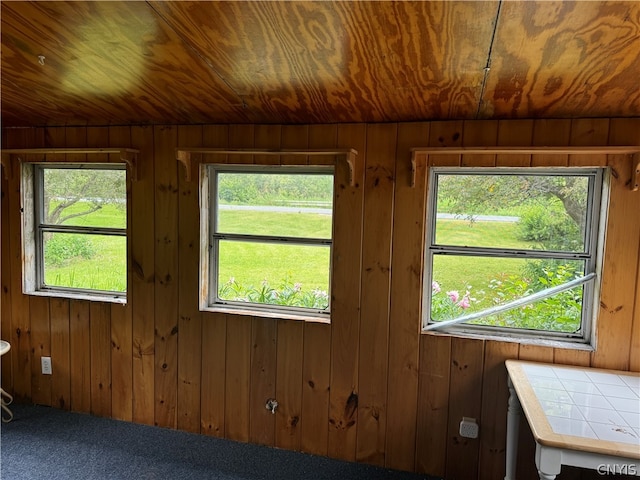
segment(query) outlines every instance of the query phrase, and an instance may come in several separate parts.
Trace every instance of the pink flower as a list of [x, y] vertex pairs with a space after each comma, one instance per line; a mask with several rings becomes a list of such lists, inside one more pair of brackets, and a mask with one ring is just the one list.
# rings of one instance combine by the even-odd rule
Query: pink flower
[[466, 309], [470, 307], [471, 300], [476, 300], [470, 297], [470, 292], [468, 289], [465, 293], [465, 294], [461, 300], [456, 304], [463, 309]]
[[441, 290], [441, 288], [438, 282], [434, 281], [432, 283], [432, 291], [435, 293], [439, 293]]
[[460, 302], [457, 303], [457, 305], [463, 309], [469, 308], [470, 306], [470, 299], [469, 297], [465, 295]]
[[453, 303], [457, 303], [459, 299], [459, 292], [457, 291], [449, 291], [445, 293], [449, 296], [449, 297]]

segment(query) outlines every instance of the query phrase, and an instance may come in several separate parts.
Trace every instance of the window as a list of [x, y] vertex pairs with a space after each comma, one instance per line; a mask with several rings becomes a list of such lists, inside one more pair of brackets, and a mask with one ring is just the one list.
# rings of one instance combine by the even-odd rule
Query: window
[[126, 299], [127, 275], [127, 230], [126, 171], [124, 165], [80, 164], [23, 164], [22, 190], [23, 194], [24, 289], [26, 293], [76, 298], [82, 298], [123, 303]]
[[585, 343], [590, 341], [599, 257], [599, 236], [602, 220], [601, 214], [603, 179], [603, 169], [459, 169], [431, 168], [429, 184], [428, 227], [425, 254], [423, 329], [478, 334], [554, 339], [566, 342]]
[[332, 243], [333, 193], [333, 167], [270, 167], [209, 165], [206, 170], [203, 192], [210, 200], [209, 222], [201, 234], [210, 240], [207, 251], [208, 258], [201, 281], [207, 285], [203, 308], [220, 308], [266, 314], [319, 317], [328, 318]]

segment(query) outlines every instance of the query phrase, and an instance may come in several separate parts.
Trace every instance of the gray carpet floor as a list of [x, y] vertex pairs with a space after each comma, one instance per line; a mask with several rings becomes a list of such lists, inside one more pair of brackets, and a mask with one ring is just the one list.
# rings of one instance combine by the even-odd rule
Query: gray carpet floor
[[432, 477], [336, 460], [297, 452], [224, 440], [207, 436], [95, 417], [85, 414], [71, 413], [48, 407], [28, 405], [13, 405], [14, 420], [0, 427], [0, 479], [5, 480], [126, 480], [130, 479], [153, 480], [283, 480], [295, 479], [324, 480], [439, 480]]

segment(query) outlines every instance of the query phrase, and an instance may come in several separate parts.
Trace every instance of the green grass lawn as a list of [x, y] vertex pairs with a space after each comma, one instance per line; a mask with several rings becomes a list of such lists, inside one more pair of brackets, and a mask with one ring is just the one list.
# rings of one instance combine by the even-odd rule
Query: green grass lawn
[[[329, 279], [329, 249], [325, 247], [299, 246], [288, 246], [224, 241], [221, 246], [220, 284], [224, 283], [233, 278], [244, 286], [252, 285], [258, 287], [265, 279], [273, 286], [277, 286], [285, 279], [302, 284], [303, 288], [327, 290]], [[75, 257], [59, 265], [47, 266], [45, 276], [47, 284], [121, 291], [126, 288], [126, 240], [120, 237], [87, 235], [95, 253], [91, 259]], [[229, 233], [238, 233], [248, 228], [250, 233], [290, 236], [327, 238], [331, 231], [331, 217], [327, 215], [294, 213], [223, 210], [219, 222], [219, 230]], [[504, 247], [519, 247], [527, 245], [516, 239], [516, 224], [496, 222], [469, 222], [461, 220], [439, 220], [439, 242], [457, 245], [491, 245], [496, 243]], [[497, 274], [494, 262], [488, 262], [484, 259], [465, 257], [439, 257], [436, 263], [435, 279], [440, 283], [443, 289], [464, 291], [469, 284], [476, 291], [483, 289]], [[126, 225], [125, 211], [112, 205], [107, 205], [87, 217], [77, 217], [72, 221], [77, 225]], [[517, 273], [521, 267], [521, 260], [503, 260], [504, 272]], [[77, 205], [78, 212], [85, 207]]]
[[[88, 244], [90, 249], [93, 253], [90, 259], [79, 256], [75, 256], [72, 248], [59, 253], [58, 259], [68, 258], [63, 261], [46, 261], [54, 258], [51, 253], [45, 253], [45, 283], [50, 286], [70, 287], [123, 292], [126, 291], [126, 238], [117, 236], [68, 234], [58, 233], [54, 235], [65, 237], [69, 239], [72, 237], [81, 238], [81, 243]], [[63, 225], [126, 228], [126, 210], [121, 206], [111, 204], [89, 214], [71, 218]], [[88, 207], [87, 203], [79, 202], [65, 209], [63, 217], [86, 211]]]
[[[439, 255], [435, 257], [433, 277], [439, 284], [443, 291], [455, 290], [463, 294], [471, 286], [472, 295], [480, 301], [473, 307], [478, 308], [491, 306], [484, 300], [480, 300], [484, 296], [482, 292], [486, 291], [488, 283], [502, 274], [516, 274], [523, 270], [525, 259], [503, 259]], [[527, 248], [530, 244], [517, 239], [517, 224], [508, 222], [476, 221], [472, 223], [466, 220], [444, 219], [439, 219], [437, 227], [438, 231], [436, 242], [443, 245], [512, 248]], [[499, 262], [500, 268], [495, 268]]]
[[331, 238], [332, 220], [331, 215], [315, 214], [311, 213], [307, 214], [284, 212], [273, 212], [238, 210], [221, 210], [218, 222], [218, 231], [222, 233], [235, 233], [257, 235], [285, 236], [327, 239]]

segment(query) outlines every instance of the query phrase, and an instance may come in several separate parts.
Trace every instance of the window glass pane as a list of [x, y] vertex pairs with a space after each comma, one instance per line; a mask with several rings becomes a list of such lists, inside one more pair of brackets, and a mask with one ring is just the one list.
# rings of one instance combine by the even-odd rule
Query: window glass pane
[[457, 246], [579, 252], [585, 251], [585, 230], [587, 223], [589, 177], [565, 175], [523, 175], [439, 174], [436, 210], [435, 244]]
[[219, 241], [218, 297], [223, 300], [239, 301], [264, 304], [273, 304], [324, 309], [328, 307], [330, 248], [323, 246], [314, 246], [233, 241]]
[[219, 172], [217, 178], [217, 233], [227, 233], [284, 237], [297, 237], [330, 239], [332, 232], [333, 175], [242, 173]]
[[56, 225], [119, 228], [126, 228], [126, 170], [55, 168], [44, 168], [43, 173], [44, 181], [42, 223]]
[[126, 292], [126, 237], [118, 236], [83, 234], [55, 233], [44, 233], [44, 280], [45, 286], [74, 288]]
[[[584, 275], [584, 260], [549, 260], [446, 255], [434, 254], [433, 259], [431, 294], [431, 320], [436, 322], [458, 317], [508, 303], [548, 288], [565, 284]], [[474, 324], [564, 332], [575, 332], [580, 328], [582, 312], [582, 288], [580, 287], [556, 295], [536, 303], [502, 313], [496, 316], [482, 318], [473, 322]]]

